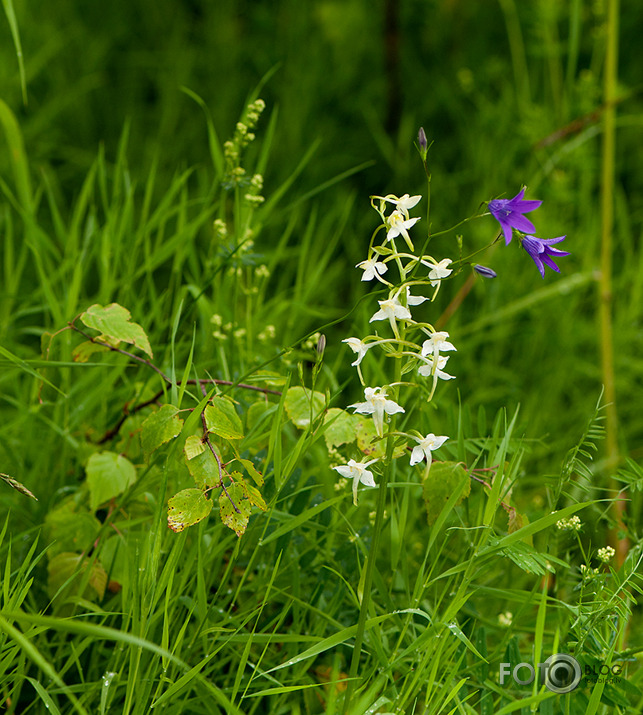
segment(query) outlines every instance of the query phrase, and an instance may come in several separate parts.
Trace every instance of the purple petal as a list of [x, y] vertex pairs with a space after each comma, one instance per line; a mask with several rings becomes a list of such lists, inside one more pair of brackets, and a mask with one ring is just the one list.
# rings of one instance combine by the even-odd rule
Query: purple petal
[[513, 227], [523, 233], [530, 234], [535, 231], [535, 227], [531, 221], [525, 217], [520, 214], [513, 214], [510, 218], [510, 222]]
[[512, 207], [513, 209], [522, 213], [526, 213], [534, 210], [540, 207], [543, 201], [539, 200], [521, 200], [519, 203]]
[[[561, 272], [559, 268], [547, 254], [542, 255], [542, 259], [541, 266], [543, 262], [545, 264], [557, 272]], [[542, 271], [543, 276], [544, 278], [544, 267]]]

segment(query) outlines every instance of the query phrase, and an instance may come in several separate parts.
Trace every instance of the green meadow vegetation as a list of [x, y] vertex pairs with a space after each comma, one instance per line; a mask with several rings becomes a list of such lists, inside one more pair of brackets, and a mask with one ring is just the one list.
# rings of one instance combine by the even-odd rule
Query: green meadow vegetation
[[0, 27], [0, 710], [11, 714], [242, 715], [633, 714], [643, 711], [643, 533], [643, 172], [640, 168], [643, 6], [635, 0], [497, 1], [244, 0], [83, 3], [3, 0]]

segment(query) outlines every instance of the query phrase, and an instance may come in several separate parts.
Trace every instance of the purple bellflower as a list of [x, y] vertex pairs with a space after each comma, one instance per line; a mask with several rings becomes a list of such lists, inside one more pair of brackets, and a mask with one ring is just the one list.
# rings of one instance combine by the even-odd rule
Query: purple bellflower
[[559, 237], [551, 239], [540, 239], [533, 236], [525, 236], [521, 241], [521, 245], [525, 249], [536, 265], [543, 278], [545, 274], [545, 264], [558, 273], [560, 270], [551, 258], [555, 257], [560, 257], [570, 255], [569, 253], [552, 247], [551, 246], [564, 240], [566, 236]]
[[510, 244], [512, 237], [512, 228], [526, 234], [531, 234], [535, 232], [535, 228], [532, 222], [522, 215], [538, 208], [543, 202], [539, 200], [524, 200], [525, 187], [516, 196], [511, 199], [496, 199], [489, 201], [488, 206], [490, 212], [500, 224], [504, 234], [506, 245]]

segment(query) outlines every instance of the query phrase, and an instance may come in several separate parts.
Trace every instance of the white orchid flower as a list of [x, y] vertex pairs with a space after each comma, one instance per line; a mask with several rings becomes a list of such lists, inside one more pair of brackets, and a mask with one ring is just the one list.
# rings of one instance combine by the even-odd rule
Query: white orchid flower
[[353, 502], [357, 507], [357, 490], [360, 482], [366, 486], [375, 487], [377, 486], [375, 482], [372, 473], [366, 468], [379, 460], [375, 459], [364, 463], [350, 459], [346, 465], [338, 466], [333, 468], [344, 478], [353, 480]]
[[[449, 277], [453, 270], [447, 267], [453, 262], [450, 258], [445, 258], [438, 263], [433, 265], [432, 266], [428, 276], [433, 287], [437, 286], [443, 278]], [[432, 265], [424, 262], [425, 265]]]
[[390, 415], [405, 412], [405, 409], [392, 400], [386, 398], [386, 388], [378, 387], [373, 388], [365, 387], [365, 402], [352, 404], [348, 407], [355, 409], [356, 413], [373, 415], [373, 420], [377, 435], [383, 437], [383, 432], [384, 414]]
[[356, 267], [361, 268], [364, 272], [361, 279], [363, 281], [370, 281], [377, 277], [378, 281], [380, 276], [387, 272], [388, 267], [385, 263], [377, 261], [377, 256], [363, 261], [357, 264]]
[[341, 342], [347, 343], [352, 350], [357, 354], [357, 359], [350, 366], [358, 366], [366, 354], [368, 350], [372, 346], [365, 343], [361, 340], [354, 337], [345, 339]]
[[415, 438], [418, 443], [418, 445], [413, 448], [410, 460], [410, 465], [412, 466], [426, 459], [428, 465], [430, 465], [432, 460], [432, 456], [431, 452], [441, 447], [448, 438], [447, 436], [437, 436], [432, 433], [428, 433], [424, 438]]
[[407, 231], [420, 219], [418, 218], [408, 219], [400, 209], [395, 209], [386, 220], [389, 229], [387, 233], [387, 240], [391, 240], [400, 235], [402, 236], [411, 250], [414, 250], [413, 244]]
[[383, 301], [378, 301], [380, 308], [371, 318], [368, 322], [373, 322], [388, 319], [395, 335], [399, 335], [397, 328], [396, 320], [411, 320], [412, 316], [408, 308], [402, 305], [399, 300], [399, 290], [392, 299], [390, 298]]

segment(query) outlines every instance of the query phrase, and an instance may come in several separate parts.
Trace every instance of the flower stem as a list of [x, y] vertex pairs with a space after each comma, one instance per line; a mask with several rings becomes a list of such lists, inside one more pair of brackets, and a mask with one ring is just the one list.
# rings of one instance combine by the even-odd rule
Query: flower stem
[[[600, 296], [600, 340], [602, 375], [606, 407], [606, 428], [607, 472], [610, 479], [610, 488], [617, 489], [611, 478], [618, 464], [619, 456], [613, 345], [612, 314], [612, 271], [614, 191], [615, 123], [615, 101], [617, 89], [618, 22], [619, 0], [610, 0], [608, 4], [607, 41], [604, 82], [604, 92], [605, 110], [603, 120], [602, 167], [601, 174], [601, 268], [599, 288]], [[622, 565], [628, 550], [628, 541], [613, 534], [612, 539], [617, 552], [617, 565]], [[618, 531], [623, 529], [624, 498], [621, 493], [614, 504], [615, 516]]]
[[[351, 700], [355, 687], [355, 680], [357, 676], [366, 623], [371, 599], [371, 587], [385, 511], [387, 497], [388, 485], [392, 480], [394, 467], [393, 453], [394, 449], [397, 415], [393, 415], [391, 421], [387, 437], [386, 447], [385, 468], [380, 479], [375, 519], [371, 547], [366, 561], [361, 603], [355, 639], [349, 673], [349, 679], [345, 696], [343, 710], [344, 715], [348, 713]], [[395, 378], [392, 384], [398, 384], [401, 380], [401, 361], [397, 360], [395, 368]], [[400, 332], [403, 340], [404, 329]], [[396, 395], [391, 397], [396, 400]]]

